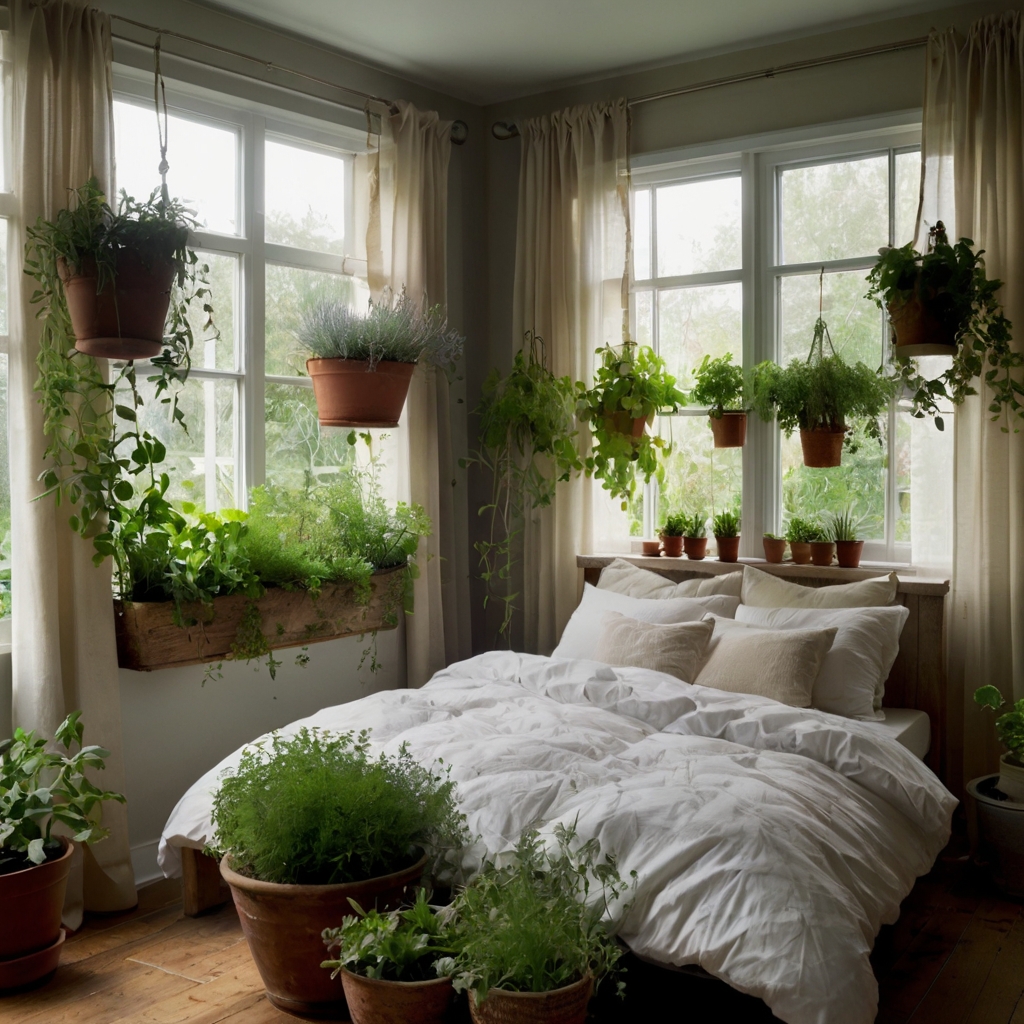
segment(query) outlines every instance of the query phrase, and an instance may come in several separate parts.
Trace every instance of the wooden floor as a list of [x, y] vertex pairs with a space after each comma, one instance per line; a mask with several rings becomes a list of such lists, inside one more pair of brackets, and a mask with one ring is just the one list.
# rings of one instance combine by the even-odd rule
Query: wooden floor
[[[197, 919], [183, 918], [177, 882], [160, 882], [141, 890], [138, 909], [120, 916], [92, 917], [67, 941], [58, 974], [45, 987], [0, 998], [0, 1023], [10, 1024], [276, 1024], [297, 1020], [269, 1005], [231, 905]], [[1024, 1024], [1024, 905], [1003, 900], [952, 845], [930, 876], [920, 880], [904, 904], [899, 922], [881, 933], [873, 957], [881, 994], [880, 1024]], [[719, 982], [655, 969], [636, 962], [629, 964], [627, 1003], [603, 999], [595, 1007], [595, 1022], [742, 1020], [747, 1024], [775, 1020], [761, 1001], [737, 994]]]

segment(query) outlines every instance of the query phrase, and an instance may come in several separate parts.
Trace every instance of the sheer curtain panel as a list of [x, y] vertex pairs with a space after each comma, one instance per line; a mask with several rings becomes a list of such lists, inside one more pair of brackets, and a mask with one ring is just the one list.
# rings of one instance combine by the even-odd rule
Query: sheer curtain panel
[[[26, 231], [40, 216], [49, 221], [68, 203], [68, 191], [95, 175], [108, 192], [114, 185], [110, 28], [108, 15], [65, 0], [10, 0], [13, 51], [14, 186], [19, 212], [11, 226], [9, 269], [10, 321], [9, 392], [12, 536], [13, 642], [13, 723], [51, 735], [68, 711], [82, 709], [86, 743], [103, 745], [112, 752], [101, 782], [104, 788], [124, 792], [118, 670], [115, 644], [109, 559], [99, 569], [92, 564], [93, 544], [70, 531], [67, 506], [56, 508], [52, 498], [38, 499], [45, 444], [42, 411], [33, 389], [38, 375], [39, 325], [29, 299], [36, 284], [22, 273]], [[76, 853], [65, 908], [65, 924], [78, 928], [84, 908], [102, 911], [124, 910], [136, 904], [125, 808], [109, 802], [102, 811], [111, 837]]]

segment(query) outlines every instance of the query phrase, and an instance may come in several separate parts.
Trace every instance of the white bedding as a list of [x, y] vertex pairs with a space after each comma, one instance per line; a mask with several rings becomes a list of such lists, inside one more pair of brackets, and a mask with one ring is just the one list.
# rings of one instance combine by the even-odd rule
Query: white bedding
[[[470, 870], [484, 853], [509, 849], [525, 825], [577, 820], [581, 836], [597, 835], [604, 851], [618, 855], [621, 869], [640, 873], [636, 898], [618, 933], [639, 956], [669, 965], [697, 964], [737, 989], [760, 997], [789, 1024], [868, 1024], [876, 1017], [877, 986], [868, 958], [878, 928], [897, 919], [900, 902], [946, 843], [955, 799], [911, 752], [871, 724], [684, 683], [658, 672], [497, 651], [450, 666], [420, 690], [387, 691], [320, 712], [281, 731], [290, 734], [303, 725], [340, 729], [371, 728], [374, 745], [392, 752], [404, 741], [423, 762], [442, 757], [451, 767], [472, 832], [483, 840], [465, 855]], [[161, 840], [160, 863], [168, 876], [179, 871], [178, 845], [202, 846], [210, 834], [209, 813], [219, 773], [238, 759], [238, 751], [196, 782], [174, 809]]]

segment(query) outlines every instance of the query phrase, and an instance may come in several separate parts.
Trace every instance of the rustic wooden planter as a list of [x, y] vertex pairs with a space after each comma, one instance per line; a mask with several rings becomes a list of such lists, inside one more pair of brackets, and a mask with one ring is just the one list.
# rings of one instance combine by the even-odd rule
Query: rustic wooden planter
[[[215, 598], [211, 606], [191, 605], [183, 608], [186, 618], [197, 619], [197, 624], [186, 628], [174, 624], [174, 602], [141, 602], [113, 601], [119, 667], [145, 671], [230, 659], [240, 624], [250, 599], [242, 595]], [[271, 649], [293, 647], [396, 627], [383, 621], [388, 611], [401, 608], [402, 590], [405, 584], [404, 566], [376, 574], [372, 581], [373, 593], [368, 604], [357, 604], [352, 583], [325, 584], [315, 599], [308, 591], [271, 588], [256, 603], [261, 615], [261, 629]]]

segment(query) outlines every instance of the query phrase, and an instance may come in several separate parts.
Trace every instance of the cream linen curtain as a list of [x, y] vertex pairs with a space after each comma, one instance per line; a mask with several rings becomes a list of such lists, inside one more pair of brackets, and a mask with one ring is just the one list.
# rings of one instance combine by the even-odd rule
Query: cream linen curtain
[[[590, 382], [593, 374], [596, 350], [602, 343], [620, 343], [624, 309], [629, 305], [624, 274], [628, 229], [628, 112], [625, 100], [573, 108], [520, 123], [522, 137], [512, 341], [519, 348], [528, 329], [544, 338], [550, 369], [557, 375]], [[578, 601], [577, 554], [592, 552], [594, 483], [584, 478], [560, 484], [550, 507], [533, 511], [524, 531], [523, 584], [523, 646], [527, 652], [550, 654]]]
[[[1015, 328], [1014, 348], [1024, 349], [1024, 69], [1024, 38], [1019, 11], [980, 20], [965, 37], [954, 31], [931, 35], [928, 48], [922, 148], [923, 174], [919, 244], [935, 220], [944, 220], [951, 240], [966, 235], [984, 250], [988, 274], [1005, 282], [998, 296]], [[984, 383], [978, 384], [979, 395], [967, 399], [955, 416], [955, 543], [950, 618], [950, 673], [965, 705], [964, 780], [995, 770], [999, 749], [991, 719], [972, 703], [975, 687], [992, 682], [1009, 698], [1024, 698], [1024, 433], [1004, 432], [990, 418]]]
[[[26, 229], [40, 216], [49, 220], [68, 203], [68, 191], [95, 175], [103, 187], [113, 185], [111, 46], [108, 16], [65, 0], [10, 0], [13, 51], [14, 185], [19, 212], [10, 227], [9, 266], [10, 324], [9, 395], [12, 512], [13, 666], [13, 719], [15, 724], [51, 735], [68, 711], [82, 709], [86, 740], [112, 750], [102, 782], [104, 788], [124, 792], [118, 672], [114, 634], [109, 560], [99, 569], [92, 565], [93, 544], [70, 531], [67, 508], [57, 509], [51, 497], [36, 502], [45, 445], [41, 410], [34, 391], [40, 327], [29, 299], [35, 283], [22, 273]], [[126, 909], [136, 904], [125, 808], [109, 803], [102, 813], [112, 835], [75, 856], [65, 909], [65, 924], [77, 928], [84, 908], [106, 911]]]
[[[370, 111], [381, 117], [381, 132], [377, 149], [369, 161], [369, 219], [366, 234], [369, 288], [375, 301], [389, 286], [396, 295], [404, 287], [415, 300], [447, 306], [447, 198], [451, 121], [441, 121], [436, 112], [422, 112], [403, 100], [391, 107], [377, 106]], [[424, 507], [433, 524], [433, 534], [421, 542], [418, 560], [420, 575], [414, 585], [414, 613], [406, 618], [407, 686], [420, 686], [445, 665], [468, 655], [468, 581], [458, 567], [466, 563], [457, 550], [457, 522], [465, 522], [465, 510], [457, 508], [448, 381], [443, 373], [420, 363], [414, 375], [398, 437], [401, 463], [408, 466], [407, 497]]]

